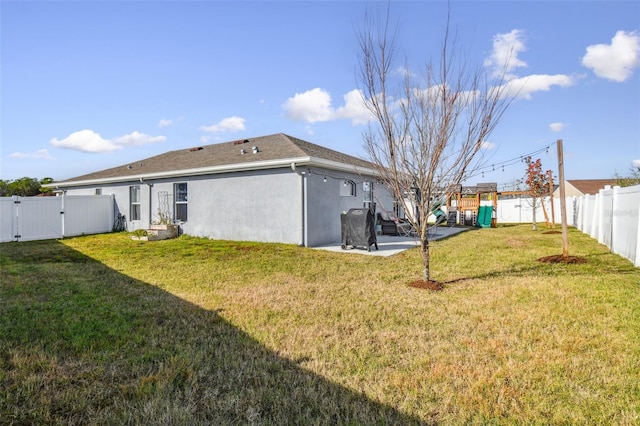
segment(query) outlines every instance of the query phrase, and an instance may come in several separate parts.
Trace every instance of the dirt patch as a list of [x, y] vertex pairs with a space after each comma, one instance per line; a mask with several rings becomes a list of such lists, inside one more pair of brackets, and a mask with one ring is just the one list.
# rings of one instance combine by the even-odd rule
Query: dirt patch
[[430, 280], [427, 281], [423, 280], [417, 280], [410, 283], [409, 284], [410, 287], [429, 290], [434, 291], [440, 291], [444, 289], [445, 288], [444, 284], [441, 283], [436, 281]]
[[549, 230], [551, 231], [547, 231], [542, 234], [560, 234], [563, 232], [555, 230]]
[[545, 263], [554, 263], [575, 264], [582, 264], [587, 263], [587, 259], [582, 257], [574, 256], [553, 255], [536, 259], [539, 261]]

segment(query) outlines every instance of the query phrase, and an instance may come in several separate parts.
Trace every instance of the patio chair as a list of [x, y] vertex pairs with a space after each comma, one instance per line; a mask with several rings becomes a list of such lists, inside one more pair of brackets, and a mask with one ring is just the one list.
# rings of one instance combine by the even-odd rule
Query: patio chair
[[377, 212], [377, 219], [381, 225], [382, 229], [382, 235], [398, 235], [397, 222], [397, 218], [393, 218], [389, 216], [386, 212]]

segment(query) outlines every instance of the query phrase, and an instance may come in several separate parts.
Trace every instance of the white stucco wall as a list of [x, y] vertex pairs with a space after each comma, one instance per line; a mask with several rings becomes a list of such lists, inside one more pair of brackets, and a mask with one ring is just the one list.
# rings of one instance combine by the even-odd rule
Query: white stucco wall
[[[341, 241], [341, 229], [340, 214], [352, 208], [363, 208], [365, 204], [363, 186], [364, 180], [373, 184], [374, 200], [377, 205], [383, 204], [393, 206], [393, 201], [385, 187], [379, 186], [374, 178], [350, 173], [313, 169], [312, 173], [308, 174], [307, 179], [308, 208], [307, 217], [307, 246], [316, 246]], [[341, 189], [346, 179], [355, 183], [355, 196], [340, 196]]]
[[188, 221], [181, 225], [184, 232], [190, 235], [206, 237], [214, 239], [255, 241], [301, 244], [301, 225], [302, 221], [301, 206], [301, 178], [290, 170], [279, 169], [255, 172], [230, 173], [180, 180], [188, 183]]
[[[103, 194], [115, 194], [115, 215], [121, 213], [126, 216], [128, 231], [148, 228], [149, 224], [159, 221], [159, 193], [164, 192], [168, 193], [170, 213], [173, 218], [173, 203], [174, 183], [187, 182], [188, 194], [188, 220], [180, 225], [182, 232], [189, 235], [215, 239], [287, 243], [314, 246], [341, 241], [340, 214], [352, 208], [362, 208], [364, 204], [362, 181], [376, 182], [373, 178], [347, 173], [313, 168], [301, 167], [294, 170], [288, 168], [217, 174], [176, 179], [164, 179], [135, 181], [105, 186], [70, 187], [66, 190], [69, 195], [94, 195], [97, 188], [101, 188]], [[140, 185], [141, 220], [131, 221], [129, 209], [129, 188], [133, 185]], [[378, 205], [393, 206], [392, 198], [385, 188], [374, 183], [375, 200]], [[356, 183], [356, 196], [341, 196], [340, 191], [346, 178]], [[306, 210], [302, 208], [306, 202]]]

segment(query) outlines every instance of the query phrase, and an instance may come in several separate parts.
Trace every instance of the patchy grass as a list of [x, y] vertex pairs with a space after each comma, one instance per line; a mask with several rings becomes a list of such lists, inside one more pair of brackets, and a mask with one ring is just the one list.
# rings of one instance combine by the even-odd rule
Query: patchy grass
[[207, 424], [639, 424], [640, 412], [640, 270], [576, 230], [570, 230], [570, 254], [586, 258], [587, 264], [546, 264], [535, 260], [561, 251], [561, 236], [533, 231], [527, 225], [469, 231], [432, 245], [432, 276], [445, 285], [442, 291], [434, 292], [409, 286], [421, 273], [420, 255], [415, 249], [390, 258], [324, 252], [287, 245], [214, 241], [187, 237], [150, 243], [130, 240], [127, 234], [98, 235], [64, 240], [0, 244], [0, 423]]

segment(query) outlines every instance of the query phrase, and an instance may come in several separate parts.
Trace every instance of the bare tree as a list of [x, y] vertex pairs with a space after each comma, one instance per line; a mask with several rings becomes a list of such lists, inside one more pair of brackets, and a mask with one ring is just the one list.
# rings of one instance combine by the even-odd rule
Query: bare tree
[[423, 279], [430, 282], [430, 258], [427, 220], [433, 203], [450, 188], [461, 183], [479, 163], [476, 158], [488, 136], [494, 129], [512, 100], [507, 96], [508, 86], [504, 84], [507, 66], [497, 76], [491, 76], [480, 66], [471, 68], [463, 59], [458, 44], [450, 41], [449, 16], [437, 59], [426, 62], [423, 77], [417, 78], [405, 67], [403, 82], [396, 85], [392, 83], [397, 50], [395, 32], [389, 25], [389, 9], [385, 16], [374, 20], [366, 16], [364, 26], [358, 35], [361, 55], [359, 59], [361, 88], [365, 105], [375, 118], [364, 135], [365, 148], [370, 159], [377, 167], [381, 180], [390, 189], [406, 211], [412, 211], [416, 205], [417, 214], [409, 215], [408, 219], [415, 230], [420, 241], [423, 266]]

